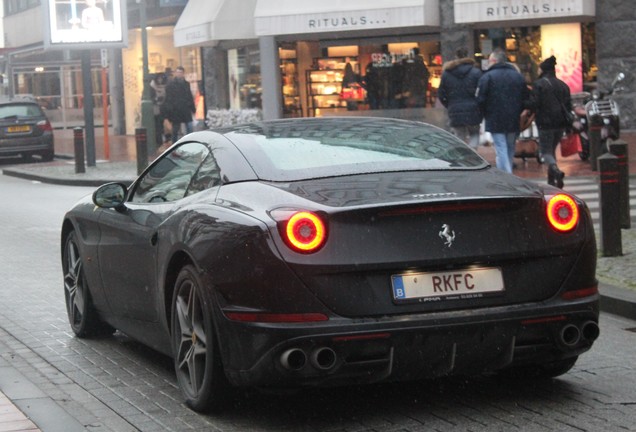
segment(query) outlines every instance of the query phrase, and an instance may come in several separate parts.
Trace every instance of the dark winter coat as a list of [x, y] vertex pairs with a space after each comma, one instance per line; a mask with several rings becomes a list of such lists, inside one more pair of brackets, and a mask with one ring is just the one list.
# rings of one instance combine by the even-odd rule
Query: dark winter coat
[[451, 126], [454, 127], [480, 124], [483, 118], [475, 95], [479, 79], [483, 73], [475, 66], [475, 62], [469, 58], [462, 58], [445, 63], [443, 67], [443, 71], [437, 95], [441, 103], [447, 108]]
[[166, 93], [165, 100], [162, 106], [164, 116], [170, 121], [174, 123], [184, 123], [191, 122], [196, 109], [189, 83], [185, 80], [175, 78], [166, 85]]
[[523, 77], [513, 65], [506, 63], [495, 63], [487, 70], [479, 80], [477, 92], [477, 99], [485, 119], [485, 130], [494, 133], [518, 133], [520, 129], [520, 115], [522, 110], [529, 107], [529, 91]]
[[402, 90], [405, 103], [407, 107], [424, 107], [426, 104], [426, 99], [430, 74], [421, 56], [418, 55], [413, 58], [409, 58], [402, 61], [403, 69], [403, 86]]
[[566, 83], [557, 78], [554, 73], [547, 72], [543, 74], [533, 85], [531, 96], [531, 109], [536, 113], [535, 122], [539, 129], [561, 129], [568, 127], [563, 110], [562, 105], [568, 110], [572, 110], [571, 97], [570, 90]]

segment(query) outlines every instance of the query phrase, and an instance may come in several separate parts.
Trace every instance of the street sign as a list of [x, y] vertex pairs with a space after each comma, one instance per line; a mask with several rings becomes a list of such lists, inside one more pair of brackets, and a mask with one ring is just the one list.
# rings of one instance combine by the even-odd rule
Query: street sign
[[108, 50], [103, 48], [101, 50], [101, 64], [102, 68], [107, 68], [108, 66]]

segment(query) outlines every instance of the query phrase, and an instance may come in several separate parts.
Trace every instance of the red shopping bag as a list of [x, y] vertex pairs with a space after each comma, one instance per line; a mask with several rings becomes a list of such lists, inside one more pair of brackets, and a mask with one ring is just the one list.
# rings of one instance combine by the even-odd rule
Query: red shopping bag
[[563, 157], [567, 157], [572, 155], [577, 154], [582, 151], [580, 137], [578, 133], [568, 133], [563, 136], [560, 141], [561, 155]]
[[358, 83], [354, 83], [347, 87], [346, 87], [341, 90], [340, 97], [342, 100], [353, 101], [363, 101], [365, 98], [365, 91]]

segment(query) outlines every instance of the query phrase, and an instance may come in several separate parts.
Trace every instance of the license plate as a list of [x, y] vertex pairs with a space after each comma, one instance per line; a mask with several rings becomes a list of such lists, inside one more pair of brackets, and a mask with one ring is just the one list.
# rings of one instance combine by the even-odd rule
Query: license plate
[[441, 272], [412, 273], [397, 275], [392, 275], [391, 280], [394, 299], [398, 301], [415, 300], [423, 302], [456, 299], [466, 299], [483, 297], [485, 294], [503, 292], [504, 287], [501, 269], [497, 268], [474, 268], [461, 270]]
[[31, 127], [28, 125], [17, 125], [15, 126], [9, 126], [6, 130], [10, 133], [31, 132]]

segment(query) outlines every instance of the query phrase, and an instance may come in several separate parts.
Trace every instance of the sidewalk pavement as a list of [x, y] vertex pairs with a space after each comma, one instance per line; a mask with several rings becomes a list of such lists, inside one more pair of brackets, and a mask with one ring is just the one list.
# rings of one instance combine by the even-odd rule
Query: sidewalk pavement
[[[115, 181], [129, 184], [137, 177], [137, 162], [135, 137], [129, 136], [109, 136], [108, 146], [105, 146], [103, 133], [98, 130], [95, 134], [95, 166], [85, 166], [85, 173], [75, 173], [74, 146], [72, 130], [55, 131], [56, 158], [54, 162], [10, 165], [3, 163], [0, 167], [3, 174], [52, 184], [86, 186], [95, 187], [105, 183]], [[597, 274], [601, 299], [601, 310], [631, 319], [636, 321], [636, 227], [622, 230], [622, 256], [614, 257], [604, 257], [599, 255], [597, 262]], [[54, 430], [44, 420], [47, 416], [37, 410], [31, 411], [18, 399], [12, 396], [0, 379], [0, 431], [8, 430], [17, 431], [38, 431], [37, 427], [22, 413], [25, 412], [45, 430]], [[565, 181], [567, 189], [568, 178], [577, 177], [598, 177], [598, 172], [592, 170], [589, 162], [583, 162], [576, 155], [558, 161], [560, 169], [566, 173]], [[514, 173], [521, 177], [534, 179], [547, 177], [547, 167], [532, 159], [524, 160], [516, 159], [517, 167]], [[622, 138], [628, 145], [628, 155], [634, 155], [629, 161], [630, 181], [636, 181], [636, 131], [623, 132]], [[495, 154], [493, 146], [480, 146], [479, 153], [494, 165]], [[108, 147], [109, 159], [104, 158]], [[21, 405], [22, 411], [18, 409], [15, 405]], [[154, 159], [156, 152], [149, 159]]]

